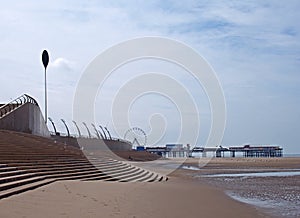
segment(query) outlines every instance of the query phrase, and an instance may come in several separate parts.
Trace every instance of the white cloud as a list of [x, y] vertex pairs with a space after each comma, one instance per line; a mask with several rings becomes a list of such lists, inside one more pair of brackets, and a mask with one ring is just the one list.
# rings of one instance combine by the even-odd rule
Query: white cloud
[[52, 67], [56, 69], [60, 69], [68, 71], [74, 70], [74, 63], [64, 58], [58, 58], [56, 59], [52, 62], [50, 62], [50, 67]]

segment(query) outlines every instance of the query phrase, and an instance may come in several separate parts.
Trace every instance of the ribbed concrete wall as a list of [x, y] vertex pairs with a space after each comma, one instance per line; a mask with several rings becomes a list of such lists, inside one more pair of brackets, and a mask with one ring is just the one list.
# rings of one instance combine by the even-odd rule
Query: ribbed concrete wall
[[132, 145], [124, 141], [112, 140], [106, 140], [108, 139], [102, 140], [94, 138], [77, 138], [79, 139], [74, 138], [70, 138], [62, 136], [56, 136], [52, 135], [51, 138], [60, 142], [77, 147], [81, 147], [82, 146], [90, 149], [91, 150], [100, 150], [108, 148], [113, 151], [128, 151], [132, 149]]
[[104, 140], [96, 139], [82, 138], [78, 138], [78, 143], [82, 146], [91, 151], [96, 150], [103, 150], [103, 151], [108, 149], [114, 151], [118, 151], [131, 150], [132, 147], [133, 146], [125, 142], [116, 140]]
[[50, 137], [50, 133], [45, 123], [45, 121], [40, 110], [39, 106], [30, 103], [26, 103], [0, 119], [0, 129], [10, 130], [15, 131], [28, 133], [32, 134], [46, 137]]

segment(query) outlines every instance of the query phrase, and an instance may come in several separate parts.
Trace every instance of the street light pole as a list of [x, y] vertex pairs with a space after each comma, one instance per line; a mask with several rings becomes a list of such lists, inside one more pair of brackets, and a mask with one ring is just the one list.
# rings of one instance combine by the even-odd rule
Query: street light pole
[[45, 122], [47, 125], [47, 118], [48, 120], [47, 115], [47, 88], [46, 73], [46, 69], [48, 65], [49, 61], [49, 56], [47, 51], [45, 49], [42, 54], [42, 60], [45, 70]]

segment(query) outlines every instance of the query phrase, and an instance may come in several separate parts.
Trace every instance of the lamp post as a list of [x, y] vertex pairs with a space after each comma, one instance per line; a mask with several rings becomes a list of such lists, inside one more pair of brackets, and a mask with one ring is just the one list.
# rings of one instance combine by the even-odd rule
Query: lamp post
[[47, 89], [46, 74], [46, 69], [48, 65], [49, 61], [49, 56], [47, 51], [45, 49], [42, 54], [42, 60], [45, 70], [45, 122], [47, 125]]

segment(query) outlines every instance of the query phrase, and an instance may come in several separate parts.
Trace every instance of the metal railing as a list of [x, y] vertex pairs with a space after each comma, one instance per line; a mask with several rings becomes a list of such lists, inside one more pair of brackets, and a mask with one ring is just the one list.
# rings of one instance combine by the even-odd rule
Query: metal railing
[[[89, 130], [88, 125], [84, 122], [81, 123], [85, 126], [85, 127], [87, 131], [88, 135], [86, 135], [82, 134], [79, 127], [75, 121], [72, 121], [74, 124], [78, 132], [78, 134], [73, 134], [70, 132], [66, 122], [62, 119], [64, 124], [66, 128], [68, 133], [67, 134], [65, 133], [56, 131], [56, 128], [54, 122], [51, 118], [48, 118], [51, 122], [53, 126], [54, 131], [51, 131], [51, 135], [58, 135], [64, 137], [80, 138], [91, 139], [97, 139], [106, 140], [117, 141], [131, 144], [131, 142], [127, 140], [119, 138], [112, 137], [110, 134], [110, 133], [106, 127], [102, 128], [101, 128], [100, 124], [99, 127], [103, 130], [103, 134], [100, 135], [100, 132], [97, 131], [99, 131], [96, 127], [96, 125], [92, 124], [91, 125], [94, 129], [94, 134]], [[106, 130], [109, 135], [109, 137], [104, 137], [104, 129], [106, 129]]]
[[23, 95], [6, 104], [0, 107], [0, 118], [1, 118], [8, 114], [14, 110], [27, 103], [30, 103], [38, 106], [38, 104], [35, 99], [30, 96], [26, 94]]

